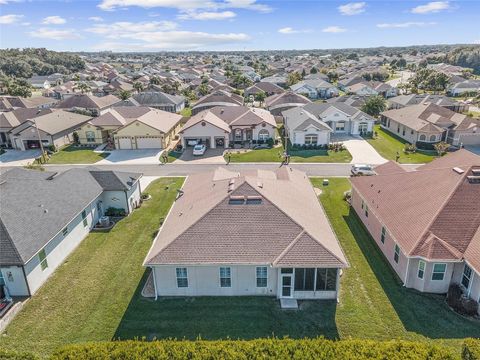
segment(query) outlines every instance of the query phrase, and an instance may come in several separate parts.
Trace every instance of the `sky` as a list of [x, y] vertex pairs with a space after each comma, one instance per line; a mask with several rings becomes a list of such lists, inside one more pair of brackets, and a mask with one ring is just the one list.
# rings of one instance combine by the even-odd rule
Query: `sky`
[[480, 0], [458, 1], [380, 1], [258, 0], [0, 0], [0, 48], [42, 47], [60, 51], [117, 51], [250, 50], [300, 49], [319, 49], [469, 43], [480, 43]]

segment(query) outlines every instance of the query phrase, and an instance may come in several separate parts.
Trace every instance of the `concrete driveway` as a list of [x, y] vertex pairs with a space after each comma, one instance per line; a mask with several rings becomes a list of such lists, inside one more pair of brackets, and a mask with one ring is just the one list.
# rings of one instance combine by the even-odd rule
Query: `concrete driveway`
[[160, 164], [159, 158], [163, 150], [157, 149], [144, 149], [142, 150], [118, 150], [106, 151], [111, 154], [106, 158], [101, 160], [94, 165], [111, 165], [115, 164], [120, 165], [151, 164]]
[[179, 158], [173, 163], [178, 164], [184, 163], [195, 164], [225, 164], [225, 161], [223, 157], [223, 154], [225, 150], [224, 148], [207, 149], [204, 155], [200, 156], [193, 156], [193, 148], [188, 146], [183, 153], [180, 158]]
[[480, 146], [465, 146], [466, 149], [474, 153], [475, 154], [480, 155]]
[[23, 151], [19, 150], [6, 150], [5, 154], [0, 155], [0, 166], [23, 166], [33, 162], [35, 159], [41, 155], [41, 150], [37, 149], [35, 150], [27, 150]]
[[360, 137], [347, 137], [347, 138], [340, 140], [345, 146], [352, 156], [352, 160], [351, 163], [368, 164], [373, 165], [382, 164], [388, 161], [388, 160], [382, 157], [367, 141]]

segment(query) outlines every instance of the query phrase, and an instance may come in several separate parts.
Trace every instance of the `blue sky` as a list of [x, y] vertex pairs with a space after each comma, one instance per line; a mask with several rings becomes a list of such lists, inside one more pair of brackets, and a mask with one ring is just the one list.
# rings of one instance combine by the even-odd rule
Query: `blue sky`
[[82, 51], [112, 50], [117, 51], [205, 50], [254, 50], [287, 49], [338, 48], [460, 43], [480, 43], [480, 1], [352, 1], [222, 0], [8, 0], [0, 0], [0, 47], [44, 47], [55, 50]]

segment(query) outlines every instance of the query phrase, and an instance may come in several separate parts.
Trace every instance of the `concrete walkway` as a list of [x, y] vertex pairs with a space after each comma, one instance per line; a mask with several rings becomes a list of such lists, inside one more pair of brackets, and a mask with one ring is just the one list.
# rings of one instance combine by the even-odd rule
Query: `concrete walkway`
[[367, 141], [360, 137], [353, 137], [343, 141], [343, 143], [352, 156], [352, 160], [351, 163], [357, 164], [366, 164], [373, 165], [382, 164], [388, 161], [388, 160], [382, 157]]

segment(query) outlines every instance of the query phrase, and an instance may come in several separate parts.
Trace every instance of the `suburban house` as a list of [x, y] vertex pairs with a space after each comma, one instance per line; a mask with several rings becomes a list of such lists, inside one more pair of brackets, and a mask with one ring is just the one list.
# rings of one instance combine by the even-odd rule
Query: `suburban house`
[[392, 110], [388, 110], [381, 113], [381, 126], [410, 143], [423, 148], [431, 147], [437, 142], [444, 141], [455, 146], [466, 145], [476, 145], [480, 144], [480, 120], [469, 117], [465, 115], [454, 112], [444, 107], [431, 103], [420, 103], [420, 104]]
[[286, 167], [282, 167], [274, 171], [256, 170], [239, 173], [220, 168], [212, 172], [189, 175], [144, 261], [144, 266], [152, 268], [155, 296], [269, 296], [290, 300], [296, 304], [296, 299], [337, 299], [342, 269], [348, 267], [348, 263], [308, 177], [302, 172]]
[[271, 82], [266, 82], [262, 81], [257, 83], [246, 89], [245, 89], [244, 93], [244, 97], [254, 96], [262, 92], [266, 94], [266, 96], [271, 96], [271, 95], [283, 93], [285, 90], [281, 87]]
[[411, 94], [409, 95], [401, 95], [393, 97], [387, 100], [388, 105], [389, 109], [398, 109], [406, 107], [406, 106], [415, 105], [422, 103], [432, 103], [443, 107], [453, 111], [461, 113], [469, 110], [469, 105], [464, 103], [459, 102], [449, 97], [443, 95], [421, 94]]
[[480, 157], [463, 149], [420, 167], [415, 171], [406, 171], [395, 163], [390, 162], [375, 168], [377, 175], [365, 177], [356, 177], [351, 179], [352, 187], [351, 205], [404, 285], [422, 292], [437, 293], [446, 293], [452, 283], [462, 284], [467, 295], [476, 300], [480, 300]]
[[270, 111], [273, 116], [281, 115], [283, 111], [290, 109], [294, 107], [302, 106], [311, 102], [309, 99], [302, 95], [297, 94], [291, 91], [286, 91], [286, 92], [270, 96], [265, 99], [265, 105], [266, 109]]
[[339, 91], [335, 86], [328, 82], [322, 79], [312, 79], [310, 80], [304, 80], [290, 86], [290, 90], [297, 94], [303, 95], [313, 100], [320, 99], [326, 99], [334, 97], [339, 95]]
[[12, 141], [11, 143], [10, 133], [13, 129], [22, 124], [26, 121], [33, 118], [47, 114], [53, 111], [50, 109], [26, 108], [18, 108], [11, 111], [0, 112], [0, 145], [3, 145], [7, 147], [12, 147]]
[[284, 128], [290, 142], [295, 145], [307, 145], [311, 146], [320, 145], [326, 145], [330, 143], [330, 135], [333, 131], [332, 128], [316, 116], [308, 112], [302, 107], [296, 107], [283, 112], [284, 124]]
[[59, 73], [54, 73], [56, 74], [46, 75], [37, 75], [30, 77], [32, 78], [27, 79], [27, 82], [33, 87], [39, 89], [49, 89], [50, 87], [59, 85], [63, 83], [63, 79], [64, 75]]
[[0, 190], [2, 194], [0, 201], [0, 284], [6, 288], [10, 296], [32, 296], [55, 270], [80, 243], [98, 222], [108, 208], [123, 209], [127, 215], [140, 203], [140, 190], [139, 180], [142, 174], [79, 168], [71, 169], [61, 173], [47, 172], [15, 168], [0, 175]]
[[113, 95], [109, 95], [101, 97], [85, 94], [75, 94], [68, 97], [58, 103], [56, 107], [60, 109], [65, 109], [75, 111], [83, 111], [87, 112], [93, 116], [98, 116], [104, 113], [115, 104], [121, 101], [120, 99]]
[[261, 79], [261, 82], [266, 82], [273, 83], [283, 88], [286, 88], [287, 84], [287, 75], [277, 74], [272, 76], [271, 76]]
[[107, 143], [111, 147], [118, 149], [148, 149], [150, 148], [161, 149], [168, 147], [171, 142], [175, 137], [180, 129], [181, 115], [147, 107], [141, 106], [135, 107], [126, 106], [122, 107], [115, 107], [106, 112], [101, 116], [93, 118], [77, 130], [80, 144], [92, 146]]
[[223, 90], [217, 90], [212, 93], [205, 96], [199, 99], [192, 107], [192, 115], [195, 115], [202, 111], [207, 110], [213, 107], [218, 106], [228, 107], [235, 106], [243, 106], [244, 100], [242, 96]]
[[151, 107], [157, 109], [169, 112], [179, 112], [184, 109], [185, 105], [185, 100], [184, 96], [172, 95], [162, 92], [157, 91], [155, 92], [151, 91], [149, 92], [143, 92], [136, 94], [131, 97], [135, 100], [138, 105], [143, 106]]
[[62, 110], [57, 110], [40, 116], [30, 118], [15, 128], [10, 132], [11, 144], [16, 149], [23, 150], [40, 148], [40, 140], [44, 146], [48, 146], [53, 145], [57, 148], [71, 143], [75, 140], [73, 133], [80, 127], [91, 119], [91, 116], [88, 116]]
[[[331, 130], [331, 134], [340, 136], [347, 135], [360, 135], [365, 133], [372, 132], [375, 121], [373, 117], [354, 107], [343, 103], [339, 102], [337, 103], [312, 103], [305, 105], [301, 108], [307, 113], [328, 126]], [[281, 115], [289, 117], [289, 112], [283, 112]], [[293, 111], [292, 115], [298, 113]]]
[[369, 96], [351, 95], [343, 95], [345, 96], [340, 96], [332, 98], [327, 100], [327, 103], [332, 103], [341, 102], [356, 108], [361, 109], [367, 100], [368, 100]]
[[56, 99], [39, 96], [27, 98], [24, 98], [16, 96], [0, 96], [0, 111], [7, 111], [14, 110], [20, 108], [34, 108], [41, 109], [53, 107], [57, 103]]
[[462, 94], [469, 93], [480, 93], [480, 80], [475, 80], [471, 79], [473, 80], [467, 80], [460, 82], [454, 84], [448, 87], [447, 88], [447, 93], [452, 96], [461, 96]]
[[258, 108], [252, 108], [244, 106], [230, 106], [226, 107], [218, 106], [199, 113], [191, 117], [183, 127], [180, 132], [182, 143], [184, 148], [194, 143], [204, 143], [208, 147], [214, 148], [221, 147], [228, 147], [233, 144], [256, 143], [263, 143], [270, 139], [275, 137], [276, 122], [273, 116], [268, 111]]

